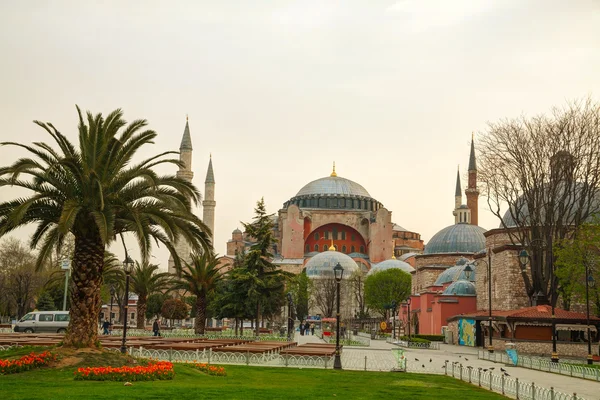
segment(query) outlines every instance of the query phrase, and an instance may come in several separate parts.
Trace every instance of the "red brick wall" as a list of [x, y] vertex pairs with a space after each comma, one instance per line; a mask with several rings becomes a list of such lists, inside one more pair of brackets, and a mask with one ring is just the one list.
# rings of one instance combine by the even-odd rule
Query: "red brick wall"
[[[356, 252], [360, 252], [360, 246], [364, 247], [364, 254], [368, 254], [368, 248], [362, 236], [354, 229], [348, 226], [340, 224], [326, 224], [309, 233], [305, 239], [305, 253], [307, 244], [310, 252], [314, 251], [315, 244], [318, 245], [319, 252], [323, 252], [324, 248], [329, 248], [332, 242], [332, 235], [334, 228], [337, 232], [337, 236], [333, 238], [333, 243], [337, 250], [338, 251], [343, 252], [343, 246], [346, 246], [345, 254], [352, 253], [352, 246], [354, 246]], [[328, 232], [328, 239], [325, 238], [325, 232]], [[342, 239], [343, 235], [342, 232], [345, 232], [345, 239]], [[318, 235], [318, 240], [315, 239], [315, 235]]]

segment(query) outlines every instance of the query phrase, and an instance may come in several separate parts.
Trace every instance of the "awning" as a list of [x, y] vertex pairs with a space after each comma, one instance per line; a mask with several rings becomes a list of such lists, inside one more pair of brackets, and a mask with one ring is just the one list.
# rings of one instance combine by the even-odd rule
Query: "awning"
[[[556, 330], [578, 331], [587, 331], [588, 326], [587, 325], [577, 324], [556, 324]], [[592, 325], [589, 326], [590, 330], [590, 331], [594, 332], [596, 331], [596, 327]]]

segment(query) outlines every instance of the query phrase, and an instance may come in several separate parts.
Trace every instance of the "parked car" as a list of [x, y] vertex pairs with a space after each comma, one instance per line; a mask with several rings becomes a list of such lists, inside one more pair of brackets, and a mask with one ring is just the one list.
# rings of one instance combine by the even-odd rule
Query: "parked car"
[[43, 332], [60, 333], [65, 333], [68, 326], [70, 317], [68, 311], [35, 311], [27, 314], [20, 319], [15, 325], [14, 330], [16, 332], [29, 333], [39, 333]]

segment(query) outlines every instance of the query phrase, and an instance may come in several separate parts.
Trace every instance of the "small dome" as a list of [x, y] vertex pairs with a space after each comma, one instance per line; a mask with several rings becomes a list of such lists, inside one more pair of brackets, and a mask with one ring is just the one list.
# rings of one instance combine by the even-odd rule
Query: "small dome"
[[432, 237], [425, 247], [424, 254], [455, 253], [475, 253], [485, 248], [485, 238], [483, 234], [486, 230], [478, 226], [464, 223], [459, 223], [447, 227], [441, 230]]
[[235, 234], [239, 234], [243, 232], [239, 229], [237, 228], [231, 233]]
[[442, 295], [447, 296], [467, 296], [476, 295], [476, 291], [475, 286], [472, 282], [464, 280], [460, 280], [453, 283], [447, 287], [444, 291]]
[[343, 279], [348, 279], [356, 272], [360, 269], [356, 262], [346, 254], [340, 252], [329, 250], [318, 254], [308, 260], [305, 266], [307, 276], [310, 278], [333, 278], [334, 276], [333, 268], [339, 263], [344, 269]]
[[396, 259], [391, 259], [384, 261], [374, 265], [369, 272], [368, 275], [371, 275], [376, 272], [394, 268], [399, 269], [410, 274], [410, 273], [415, 271], [415, 269], [407, 263], [403, 261]]
[[457, 267], [459, 265], [465, 265], [470, 261], [464, 257], [460, 257], [462, 258], [459, 258], [459, 261], [458, 259], [456, 263]]
[[315, 180], [305, 185], [295, 196], [322, 194], [353, 195], [371, 198], [371, 197], [364, 187], [357, 183], [345, 178], [334, 176], [330, 176]]
[[[439, 275], [434, 284], [437, 286], [441, 286], [447, 283], [454, 282], [461, 280], [467, 280], [466, 274], [464, 270], [468, 264], [467, 263], [458, 265], [458, 263], [463, 261], [461, 257], [457, 262], [457, 265], [448, 268]], [[472, 270], [471, 275], [468, 281], [475, 282], [475, 267], [471, 266]]]

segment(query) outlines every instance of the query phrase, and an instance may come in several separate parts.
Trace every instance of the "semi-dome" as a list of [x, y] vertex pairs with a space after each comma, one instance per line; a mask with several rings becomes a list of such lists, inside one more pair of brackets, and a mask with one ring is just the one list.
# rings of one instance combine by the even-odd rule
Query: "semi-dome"
[[467, 296], [476, 295], [476, 290], [475, 286], [472, 282], [464, 280], [460, 280], [453, 283], [446, 288], [442, 294], [442, 295], [447, 296]]
[[464, 223], [459, 223], [447, 227], [441, 230], [432, 237], [425, 247], [424, 254], [455, 253], [475, 253], [485, 248], [485, 238], [483, 234], [486, 230], [476, 225]]
[[415, 269], [407, 263], [403, 261], [396, 259], [389, 259], [374, 265], [369, 272], [368, 275], [381, 271], [394, 268], [399, 269], [410, 274], [410, 273], [415, 271]]
[[339, 263], [344, 269], [343, 279], [349, 279], [355, 272], [359, 271], [359, 267], [355, 261], [346, 254], [332, 250], [328, 250], [320, 253], [309, 259], [305, 266], [307, 276], [310, 278], [334, 278], [334, 273], [333, 268]]
[[[459, 259], [456, 265], [448, 268], [441, 273], [435, 281], [434, 285], [441, 286], [447, 283], [454, 282], [461, 280], [467, 280], [467, 276], [464, 270], [468, 264], [458, 264], [462, 261]], [[471, 265], [472, 272], [468, 280], [474, 283], [475, 279], [475, 268]]]
[[348, 179], [336, 176], [330, 176], [321, 178], [308, 183], [295, 195], [298, 196], [322, 194], [360, 196], [367, 197], [371, 197], [370, 195], [364, 187], [357, 183]]

